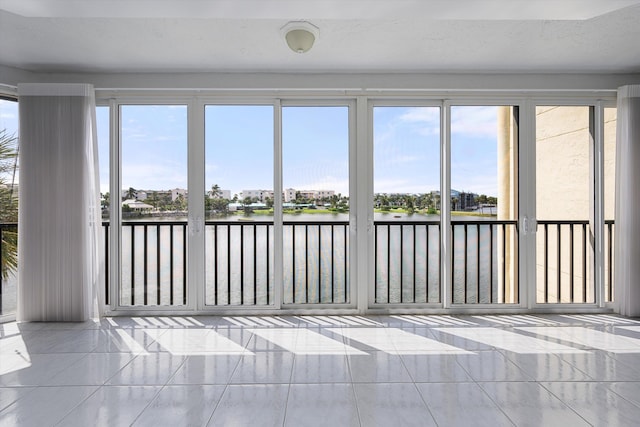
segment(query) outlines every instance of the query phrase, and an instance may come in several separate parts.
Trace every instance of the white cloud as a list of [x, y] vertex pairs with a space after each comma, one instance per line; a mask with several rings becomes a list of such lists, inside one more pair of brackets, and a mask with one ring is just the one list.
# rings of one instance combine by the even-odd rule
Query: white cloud
[[135, 162], [129, 163], [123, 163], [123, 169], [122, 188], [127, 188], [132, 187], [137, 189], [150, 190], [167, 190], [175, 188], [187, 188], [187, 167], [178, 163], [150, 164]]
[[432, 107], [416, 107], [408, 109], [407, 113], [402, 114], [399, 119], [401, 123], [413, 123], [419, 125], [416, 131], [419, 134], [425, 136], [439, 135], [440, 131], [440, 109]]
[[424, 193], [436, 190], [439, 190], [439, 183], [435, 182], [422, 184], [408, 179], [376, 179], [374, 183], [374, 193], [408, 193], [415, 194]]
[[287, 185], [287, 188], [291, 187], [297, 190], [333, 190], [337, 195], [338, 193], [345, 195], [349, 194], [349, 179], [341, 179], [334, 176], [326, 175], [328, 176], [319, 177], [312, 181], [300, 181], [294, 185]]
[[495, 138], [497, 135], [497, 106], [455, 106], [452, 107], [451, 130], [452, 134], [455, 135], [470, 137], [490, 137]]
[[7, 112], [0, 111], [0, 119], [8, 119], [17, 120], [18, 118], [17, 113]]
[[404, 114], [400, 116], [400, 122], [413, 122], [426, 123], [431, 125], [435, 124], [439, 125], [440, 119], [440, 109], [432, 107], [415, 107], [407, 110]]
[[422, 156], [408, 155], [397, 155], [388, 159], [388, 164], [394, 165], [405, 164], [416, 162], [424, 159], [423, 158]]

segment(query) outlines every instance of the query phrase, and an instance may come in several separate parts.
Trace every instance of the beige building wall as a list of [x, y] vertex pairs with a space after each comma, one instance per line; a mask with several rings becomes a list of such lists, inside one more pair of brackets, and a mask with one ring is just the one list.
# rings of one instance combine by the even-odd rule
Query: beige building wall
[[[514, 117], [514, 107], [504, 106], [497, 109], [498, 144], [497, 156], [498, 172], [498, 203], [497, 220], [514, 220], [518, 218], [518, 125]], [[499, 300], [509, 303], [518, 303], [518, 269], [517, 246], [517, 236], [514, 229], [510, 226], [503, 229], [499, 228], [497, 239], [497, 254], [505, 254], [504, 260], [498, 260], [498, 266], [504, 261], [505, 271], [504, 277], [500, 274], [498, 284]]]
[[[573, 243], [574, 251], [572, 275], [571, 268], [571, 241], [570, 226], [562, 225], [559, 234], [557, 225], [547, 225], [546, 271], [547, 275], [548, 302], [571, 303], [571, 284], [573, 280], [573, 302], [594, 302], [593, 271], [593, 174], [594, 160], [589, 124], [589, 107], [579, 106], [544, 106], [536, 108], [536, 216], [538, 221], [577, 220], [590, 221], [584, 235], [582, 226], [574, 226]], [[613, 218], [615, 175], [615, 109], [607, 109], [605, 117], [605, 145], [604, 149], [605, 169], [605, 217]], [[545, 228], [539, 223], [537, 231], [537, 302], [545, 302]], [[586, 265], [582, 253], [583, 239], [587, 240], [587, 251]], [[558, 276], [558, 241], [560, 237], [560, 273]], [[585, 294], [583, 287], [585, 276], [587, 285]]]

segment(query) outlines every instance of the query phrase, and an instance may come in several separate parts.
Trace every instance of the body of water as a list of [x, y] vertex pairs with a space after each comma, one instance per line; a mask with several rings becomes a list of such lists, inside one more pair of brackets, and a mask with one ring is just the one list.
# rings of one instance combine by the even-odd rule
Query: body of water
[[[205, 229], [205, 253], [206, 303], [210, 305], [263, 305], [272, 302], [274, 281], [273, 226], [251, 225], [253, 221], [272, 221], [272, 216], [255, 215], [250, 217], [232, 216], [212, 222], [237, 222], [239, 225], [208, 225]], [[301, 224], [284, 226], [283, 240], [284, 303], [349, 302], [349, 286], [348, 237], [344, 226], [336, 225], [332, 228], [330, 222], [349, 221], [348, 213], [330, 215], [301, 213], [284, 215], [283, 220]], [[440, 238], [437, 226], [391, 226], [389, 232], [379, 229], [377, 247], [376, 290], [377, 302], [440, 302]], [[499, 231], [491, 232], [488, 225], [469, 226], [465, 235], [462, 226], [456, 226], [453, 252], [454, 262], [453, 298], [455, 303], [497, 301], [502, 259], [499, 255]], [[172, 279], [174, 304], [183, 300], [184, 261], [182, 251], [185, 234], [183, 227], [149, 229], [147, 237], [147, 297], [150, 304], [157, 304], [157, 283], [161, 288], [160, 304], [168, 304], [171, 296], [168, 290]], [[122, 294], [124, 304], [131, 304], [131, 292], [135, 292], [135, 304], [140, 304], [144, 297], [145, 270], [141, 266], [145, 256], [143, 227], [136, 226], [134, 249], [135, 270], [133, 288], [131, 284], [131, 232], [123, 232]], [[400, 224], [416, 221], [439, 221], [438, 215], [375, 213], [375, 221], [396, 221]], [[454, 216], [453, 221], [492, 221], [496, 217]], [[327, 225], [304, 227], [305, 222], [327, 221]], [[170, 256], [171, 234], [173, 234], [173, 261]], [[158, 235], [160, 240], [160, 266], [158, 270]], [[169, 218], [152, 218], [160, 222]], [[171, 216], [170, 221], [181, 220]]]

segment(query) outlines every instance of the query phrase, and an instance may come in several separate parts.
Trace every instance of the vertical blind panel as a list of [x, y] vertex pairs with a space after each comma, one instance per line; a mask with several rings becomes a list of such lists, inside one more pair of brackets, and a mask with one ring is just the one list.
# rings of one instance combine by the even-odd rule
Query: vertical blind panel
[[622, 87], [618, 89], [617, 121], [616, 164], [616, 199], [615, 220], [616, 224], [614, 282], [616, 286], [616, 293], [615, 300], [619, 305], [618, 309], [620, 314], [633, 317], [640, 316], [640, 249], [640, 93], [640, 85]]
[[83, 321], [98, 315], [98, 286], [102, 270], [99, 265], [101, 244], [97, 155], [95, 131], [95, 101], [91, 85], [19, 84], [20, 138], [21, 143], [19, 184], [20, 200], [19, 223], [19, 256], [18, 319], [24, 321]]

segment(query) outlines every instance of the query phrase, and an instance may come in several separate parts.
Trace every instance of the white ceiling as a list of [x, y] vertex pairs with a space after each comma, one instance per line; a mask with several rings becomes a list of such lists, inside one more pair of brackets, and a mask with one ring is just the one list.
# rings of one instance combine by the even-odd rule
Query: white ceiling
[[[303, 72], [640, 72], [640, 0], [0, 0], [0, 65], [45, 72]], [[305, 54], [296, 54], [287, 48], [280, 30], [290, 20], [307, 20], [319, 28], [319, 38], [311, 51]]]

